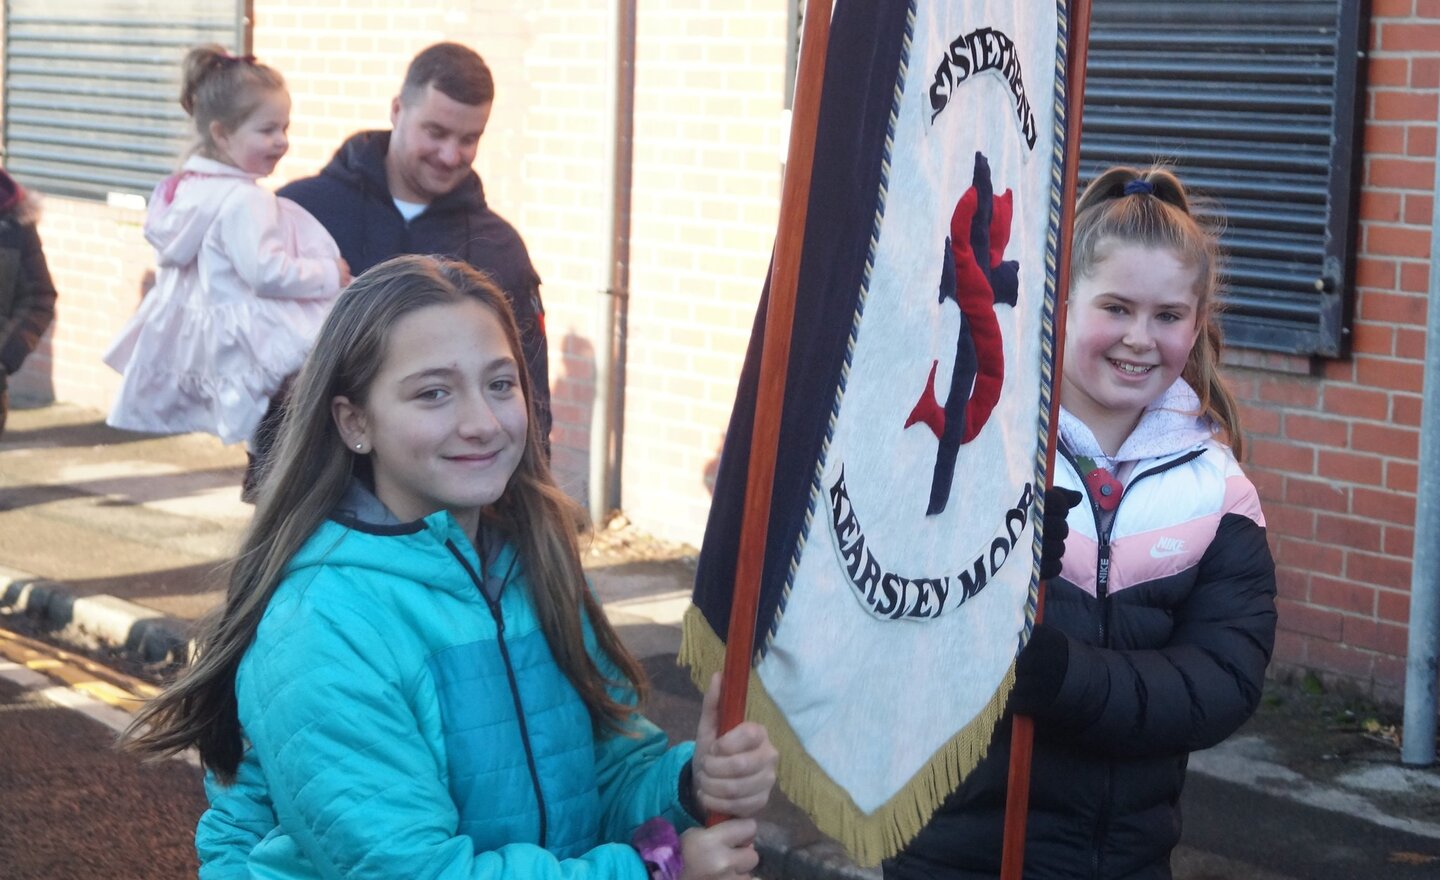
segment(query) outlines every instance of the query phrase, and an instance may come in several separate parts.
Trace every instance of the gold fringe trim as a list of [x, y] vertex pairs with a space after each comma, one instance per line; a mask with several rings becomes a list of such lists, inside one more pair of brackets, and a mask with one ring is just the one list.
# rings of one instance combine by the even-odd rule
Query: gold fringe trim
[[[899, 852], [928, 822], [931, 816], [984, 756], [1014, 682], [1013, 662], [996, 694], [976, 718], [949, 739], [899, 791], [873, 813], [863, 813], [846, 792], [825, 773], [803, 747], [782, 713], [765, 691], [752, 665], [747, 696], [746, 718], [763, 724], [781, 755], [778, 783], [789, 799], [810, 816], [819, 830], [838, 841], [857, 864], [870, 867]], [[694, 604], [684, 613], [682, 643], [677, 662], [689, 668], [693, 682], [703, 691], [712, 674], [723, 668], [725, 646]]]

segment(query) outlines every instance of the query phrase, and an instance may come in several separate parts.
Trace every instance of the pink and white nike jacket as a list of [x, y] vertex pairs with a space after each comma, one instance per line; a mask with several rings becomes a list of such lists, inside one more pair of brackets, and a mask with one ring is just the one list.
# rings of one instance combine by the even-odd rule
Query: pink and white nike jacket
[[[1189, 752], [1215, 745], [1235, 731], [1258, 706], [1275, 630], [1275, 573], [1256, 492], [1227, 446], [1216, 439], [1208, 421], [1196, 418], [1198, 399], [1180, 380], [1148, 411], [1115, 458], [1106, 458], [1085, 425], [1063, 412], [1054, 483], [1086, 493], [1087, 499], [1070, 511], [1062, 574], [1047, 585], [1044, 622], [1067, 635], [1068, 657], [1058, 695], [1046, 710], [1037, 712], [1025, 865], [1027, 878], [1169, 879], [1169, 855], [1180, 836], [1179, 799]], [[989, 752], [900, 858], [886, 864], [886, 880], [971, 880], [998, 874], [1010, 740], [1009, 714], [990, 742]], [[1100, 505], [1100, 492], [1087, 492], [1082, 469], [1097, 465], [1121, 475], [1125, 487], [1110, 511]]]

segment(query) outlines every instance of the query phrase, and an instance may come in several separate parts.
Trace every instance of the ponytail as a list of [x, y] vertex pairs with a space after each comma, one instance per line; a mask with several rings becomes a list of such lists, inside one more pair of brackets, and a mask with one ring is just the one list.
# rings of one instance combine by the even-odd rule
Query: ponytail
[[1121, 166], [1107, 169], [1088, 185], [1078, 201], [1072, 242], [1071, 282], [1090, 275], [1116, 243], [1171, 250], [1186, 264], [1196, 267], [1197, 336], [1181, 375], [1200, 399], [1200, 412], [1219, 425], [1237, 458], [1242, 457], [1243, 443], [1236, 401], [1220, 377], [1219, 363], [1223, 340], [1218, 318], [1220, 311], [1218, 229], [1203, 224], [1191, 210], [1195, 199], [1173, 173], [1161, 166], [1142, 170]]
[[193, 120], [196, 141], [192, 149], [207, 155], [213, 154], [215, 146], [212, 140], [211, 123], [218, 123], [223, 130], [232, 132], [239, 128], [270, 92], [285, 89], [284, 79], [278, 71], [258, 62], [251, 55], [235, 56], [218, 44], [206, 44], [190, 49], [182, 63], [182, 82], [178, 103]]

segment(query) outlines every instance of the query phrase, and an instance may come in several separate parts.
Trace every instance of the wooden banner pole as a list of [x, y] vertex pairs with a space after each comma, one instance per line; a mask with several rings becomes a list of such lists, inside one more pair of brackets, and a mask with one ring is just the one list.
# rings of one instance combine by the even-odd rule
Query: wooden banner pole
[[[1065, 97], [1067, 112], [1058, 242], [1057, 278], [1049, 424], [1046, 454], [1047, 487], [1053, 480], [1058, 430], [1066, 305], [1070, 283], [1071, 243], [1077, 197], [1080, 146], [1089, 37], [1090, 0], [1072, 0], [1069, 6]], [[1030, 716], [1014, 715], [1012, 721], [1012, 736], [1000, 880], [1018, 880], [1022, 878], [1035, 721]], [[1034, 620], [1037, 625], [1042, 621], [1046, 584], [1042, 581], [1038, 587]]]
[[[802, 247], [806, 223], [821, 92], [828, 42], [832, 0], [806, 0], [787, 156], [771, 273], [735, 580], [722, 677], [718, 730], [722, 734], [741, 723], [744, 719], [770, 510]], [[725, 817], [711, 816], [711, 825]]]

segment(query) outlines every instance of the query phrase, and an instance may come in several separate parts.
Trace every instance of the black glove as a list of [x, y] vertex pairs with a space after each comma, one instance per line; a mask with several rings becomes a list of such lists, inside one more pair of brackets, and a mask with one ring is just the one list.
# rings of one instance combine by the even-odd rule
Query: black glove
[[1045, 489], [1042, 528], [1042, 546], [1040, 564], [1040, 580], [1050, 580], [1061, 572], [1065, 541], [1069, 533], [1067, 513], [1084, 499], [1082, 493], [1056, 486]]
[[1068, 668], [1069, 652], [1069, 639], [1061, 630], [1041, 623], [1034, 626], [1029, 641], [1019, 655], [1016, 664], [1016, 680], [1010, 696], [1010, 708], [1014, 713], [1035, 716], [1049, 708], [1059, 693]]

